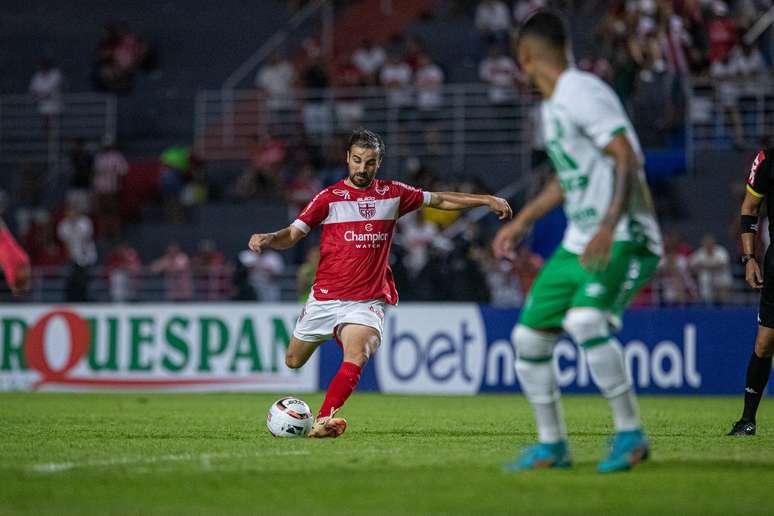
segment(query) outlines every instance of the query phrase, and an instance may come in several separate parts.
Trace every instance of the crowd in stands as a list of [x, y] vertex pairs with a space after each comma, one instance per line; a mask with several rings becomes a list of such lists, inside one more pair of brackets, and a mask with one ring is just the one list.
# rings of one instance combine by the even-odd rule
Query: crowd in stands
[[[171, 242], [163, 255], [143, 263], [138, 252], [124, 238], [125, 212], [124, 187], [131, 165], [117, 143], [107, 138], [97, 149], [78, 139], [70, 141], [66, 203], [52, 210], [45, 199], [47, 174], [30, 163], [22, 164], [14, 197], [16, 229], [36, 268], [67, 267], [66, 301], [89, 301], [90, 283], [96, 274], [105, 276], [111, 301], [124, 302], [141, 299], [151, 283], [162, 279], [166, 300], [230, 299], [274, 301], [287, 298], [287, 272], [297, 270], [297, 297], [306, 298], [320, 255], [312, 239], [289, 253], [242, 254], [227, 258], [211, 240], [203, 240], [195, 251]], [[297, 56], [277, 51], [256, 73], [254, 85], [268, 113], [268, 122], [249, 145], [245, 169], [223, 195], [228, 200], [283, 199], [290, 221], [319, 190], [346, 175], [340, 137], [363, 120], [366, 108], [347, 88], [378, 87], [387, 107], [424, 125], [427, 148], [433, 147], [434, 114], [444, 107], [443, 88], [449, 74], [417, 36], [398, 36], [382, 45], [365, 38], [353, 52], [327, 63], [316, 40], [306, 40]], [[765, 87], [761, 79], [770, 57], [740, 39], [771, 2], [763, 0], [619, 0], [593, 3], [607, 9], [589, 54], [578, 56], [580, 65], [610, 82], [627, 105], [633, 104], [639, 83], [664, 84], [664, 127], [677, 123], [681, 92], [687, 78], [713, 79], [739, 143], [744, 137], [736, 104], [739, 98]], [[519, 248], [517, 262], [496, 261], [488, 248], [487, 224], [460, 222], [457, 214], [426, 208], [407, 217], [398, 226], [392, 263], [404, 300], [482, 301], [505, 307], [521, 304], [543, 260], [526, 245]], [[492, 105], [506, 106], [513, 102], [523, 81], [513, 56], [512, 37], [517, 25], [537, 9], [558, 4], [550, 0], [481, 0], [472, 5], [471, 38], [462, 63], [474, 67]], [[722, 303], [729, 300], [732, 256], [708, 236], [695, 252], [670, 233], [665, 243], [666, 254], [651, 291], [657, 303], [671, 306], [692, 303]], [[108, 23], [94, 53], [93, 78], [96, 89], [128, 94], [137, 73], [156, 70], [156, 51], [125, 23]], [[173, 146], [160, 154], [158, 196], [166, 223], [190, 222], [192, 210], [214, 196], [201, 160], [186, 146]], [[42, 58], [28, 88], [37, 100], [45, 132], [61, 112], [65, 75], [52, 60]], [[473, 178], [438, 178], [416, 160], [408, 160], [410, 181], [425, 189], [482, 192], [490, 189]], [[299, 113], [303, 130], [292, 136], [272, 130], [290, 111]], [[453, 237], [445, 231], [459, 223]], [[331, 140], [319, 140], [333, 128]], [[301, 98], [299, 88], [309, 90]]]

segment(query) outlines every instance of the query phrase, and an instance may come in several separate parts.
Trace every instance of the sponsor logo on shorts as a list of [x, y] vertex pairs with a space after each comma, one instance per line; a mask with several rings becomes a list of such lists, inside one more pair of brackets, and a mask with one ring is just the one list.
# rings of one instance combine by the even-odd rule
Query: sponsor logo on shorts
[[384, 311], [375, 306], [371, 305], [370, 307], [369, 305], [369, 310], [375, 314], [376, 314], [382, 323], [384, 322]]

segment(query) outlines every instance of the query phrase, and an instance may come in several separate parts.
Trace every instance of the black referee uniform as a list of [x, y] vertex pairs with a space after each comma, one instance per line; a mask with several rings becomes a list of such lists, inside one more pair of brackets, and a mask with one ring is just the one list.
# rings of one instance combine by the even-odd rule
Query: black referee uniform
[[[770, 214], [768, 231], [770, 241], [774, 241], [774, 217], [770, 216], [774, 213], [774, 148], [760, 150], [753, 162], [747, 180], [747, 191], [755, 197], [762, 198], [766, 208], [766, 213]], [[774, 328], [774, 253], [769, 247], [765, 255], [762, 270], [764, 279], [759, 308], [758, 321], [760, 325], [770, 328]]]
[[[742, 418], [735, 423], [728, 435], [754, 435], [756, 431], [756, 413], [770, 375], [774, 350], [774, 251], [770, 245], [765, 255], [760, 271], [763, 279], [758, 314], [759, 329], [756, 339], [756, 346], [749, 360], [746, 377], [744, 408]], [[752, 164], [747, 179], [747, 194], [742, 206], [741, 225], [743, 244], [745, 254], [742, 260], [746, 267], [746, 274], [753, 274], [749, 261], [754, 260], [754, 238], [758, 228], [758, 210], [763, 202], [769, 215], [769, 236], [771, 242], [774, 231], [774, 166], [774, 148], [767, 148], [759, 151]], [[756, 277], [753, 281], [760, 287], [760, 279]]]

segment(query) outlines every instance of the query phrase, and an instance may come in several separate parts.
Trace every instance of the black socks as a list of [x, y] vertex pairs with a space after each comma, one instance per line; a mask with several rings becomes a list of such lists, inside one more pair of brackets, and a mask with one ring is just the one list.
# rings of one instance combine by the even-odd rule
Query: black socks
[[772, 357], [760, 358], [753, 352], [748, 365], [746, 380], [744, 409], [742, 419], [745, 421], [754, 422], [757, 410], [768, 380], [772, 367]]

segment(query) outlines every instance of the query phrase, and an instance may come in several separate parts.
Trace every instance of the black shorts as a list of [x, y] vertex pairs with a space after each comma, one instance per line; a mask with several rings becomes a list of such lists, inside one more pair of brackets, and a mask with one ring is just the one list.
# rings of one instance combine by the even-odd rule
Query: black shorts
[[774, 329], [774, 253], [770, 248], [765, 254], [763, 268], [763, 286], [761, 293], [758, 316], [758, 323], [762, 326]]

